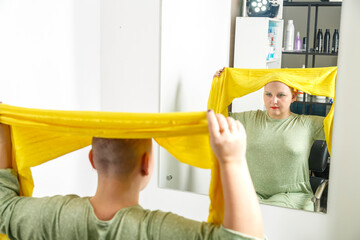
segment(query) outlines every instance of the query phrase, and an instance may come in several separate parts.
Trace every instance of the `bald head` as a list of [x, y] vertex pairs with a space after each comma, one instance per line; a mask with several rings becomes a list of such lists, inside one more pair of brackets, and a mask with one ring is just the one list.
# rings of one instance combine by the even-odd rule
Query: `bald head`
[[139, 164], [142, 157], [145, 153], [151, 154], [152, 144], [151, 139], [120, 139], [98, 138], [94, 137], [92, 142], [93, 156], [93, 163], [99, 174], [104, 175], [111, 177], [125, 177], [132, 173]]

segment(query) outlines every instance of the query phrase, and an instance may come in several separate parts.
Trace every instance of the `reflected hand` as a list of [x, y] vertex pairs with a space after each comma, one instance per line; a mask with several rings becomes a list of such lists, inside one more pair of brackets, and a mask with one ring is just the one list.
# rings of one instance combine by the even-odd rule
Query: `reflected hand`
[[218, 77], [220, 77], [221, 73], [225, 70], [225, 67], [223, 67], [223, 68], [219, 70], [214, 74], [213, 78]]
[[221, 164], [230, 163], [241, 163], [245, 161], [246, 149], [246, 134], [245, 130], [243, 126], [239, 121], [234, 119], [230, 117], [225, 118], [222, 114], [215, 114], [211, 109], [207, 113], [208, 125], [209, 129], [210, 141], [211, 146], [216, 156]]
[[10, 134], [10, 128], [8, 125], [0, 123], [0, 169], [12, 168], [11, 158], [12, 146]]

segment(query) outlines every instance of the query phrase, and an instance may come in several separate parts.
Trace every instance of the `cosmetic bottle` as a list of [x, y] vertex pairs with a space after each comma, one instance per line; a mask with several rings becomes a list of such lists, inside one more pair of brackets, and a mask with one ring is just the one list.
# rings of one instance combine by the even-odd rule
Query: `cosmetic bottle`
[[301, 45], [300, 32], [297, 32], [295, 42], [295, 51], [300, 51], [301, 49]]
[[326, 29], [324, 36], [324, 43], [323, 48], [324, 46], [324, 52], [326, 53], [330, 53], [330, 30], [328, 29]]
[[332, 42], [332, 52], [334, 53], [338, 53], [339, 43], [339, 34], [337, 29], [335, 29], [334, 32]]
[[298, 91], [296, 99], [296, 101], [302, 102], [304, 99], [304, 93], [302, 91]]
[[306, 43], [307, 37], [303, 37], [303, 48], [305, 52], [306, 50]]
[[319, 29], [317, 34], [316, 43], [315, 51], [318, 52], [322, 52], [323, 48], [323, 38], [322, 29]]
[[285, 50], [290, 51], [294, 50], [294, 27], [293, 20], [288, 20], [288, 22], [286, 30], [285, 46]]

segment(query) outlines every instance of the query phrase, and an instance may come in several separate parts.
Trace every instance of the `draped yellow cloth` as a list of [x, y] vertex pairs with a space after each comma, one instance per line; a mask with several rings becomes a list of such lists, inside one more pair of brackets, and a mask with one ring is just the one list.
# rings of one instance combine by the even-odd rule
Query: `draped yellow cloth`
[[[14, 161], [13, 167], [18, 173], [23, 196], [32, 196], [33, 182], [31, 175], [30, 168], [63, 155], [90, 145], [93, 136], [109, 138], [154, 138], [159, 144], [167, 149], [180, 161], [201, 168], [211, 168], [209, 158], [211, 150], [208, 141], [206, 112], [182, 113], [122, 113], [108, 112], [74, 111], [45, 110], [16, 107], [4, 104], [0, 104], [0, 122], [11, 125]], [[194, 157], [198, 161], [193, 161]]]
[[[208, 221], [220, 224], [223, 220], [224, 208], [222, 190], [218, 166], [209, 144], [206, 116], [206, 112], [162, 113], [128, 113], [81, 111], [68, 111], [33, 109], [17, 107], [4, 104], [0, 104], [0, 122], [11, 125], [13, 146], [13, 167], [18, 172], [22, 195], [31, 196], [34, 185], [30, 168], [89, 145], [93, 136], [109, 138], [154, 138], [158, 144], [166, 149], [181, 162], [200, 168], [212, 169], [212, 175], [209, 195], [211, 202]], [[240, 97], [260, 89], [267, 83], [273, 81], [280, 81], [292, 87], [313, 95], [335, 97], [335, 83], [337, 70], [336, 66], [326, 68], [290, 69], [236, 69], [226, 68], [220, 77], [214, 77], [208, 102], [208, 108], [228, 116], [227, 108], [234, 98]], [[326, 138], [330, 150], [331, 147], [331, 133], [334, 108], [334, 103], [330, 112], [324, 121]]]

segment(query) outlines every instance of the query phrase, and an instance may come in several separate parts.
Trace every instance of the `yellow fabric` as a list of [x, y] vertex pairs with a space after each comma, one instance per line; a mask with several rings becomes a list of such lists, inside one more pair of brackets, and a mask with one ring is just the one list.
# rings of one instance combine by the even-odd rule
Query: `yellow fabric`
[[[36, 166], [55, 158], [90, 145], [92, 136], [111, 138], [153, 138], [182, 162], [201, 168], [210, 168], [209, 156], [211, 150], [208, 142], [206, 112], [182, 113], [122, 113], [79, 111], [67, 111], [32, 109], [0, 104], [0, 122], [11, 125], [15, 163], [14, 167], [18, 172], [23, 196], [31, 196], [33, 187], [30, 167]], [[191, 161], [195, 157], [198, 161]]]
[[[127, 113], [45, 110], [16, 107], [0, 103], [0, 122], [11, 125], [13, 146], [14, 168], [18, 173], [23, 196], [31, 196], [34, 184], [32, 178], [30, 168], [89, 145], [91, 141], [92, 136], [112, 138], [155, 138], [159, 145], [165, 148], [176, 158], [182, 162], [196, 167], [212, 169], [212, 175], [209, 193], [211, 204], [209, 211], [209, 222], [222, 223], [224, 210], [222, 190], [217, 163], [209, 144], [206, 116], [206, 112], [182, 113]], [[267, 83], [273, 81], [280, 81], [290, 86], [311, 94], [335, 98], [335, 82], [337, 70], [335, 66], [330, 68], [298, 69], [234, 69], [226, 68], [220, 78], [214, 78], [212, 85], [208, 103], [208, 108], [228, 116], [227, 108], [234, 98], [240, 97], [260, 89]], [[327, 142], [330, 150], [331, 147], [331, 134], [334, 104], [324, 122]]]
[[[260, 89], [269, 82], [275, 81], [279, 81], [284, 83], [291, 87], [313, 95], [326, 96], [335, 99], [335, 88], [337, 72], [337, 67], [328, 67], [324, 68], [311, 68], [289, 69], [244, 69], [226, 68], [220, 77], [214, 77], [208, 102], [208, 109], [212, 109], [216, 112], [228, 116], [228, 107], [235, 98], [239, 98]], [[219, 171], [217, 161], [213, 161], [211, 181], [209, 195], [211, 202], [209, 214], [209, 222], [221, 223], [223, 219], [224, 207], [221, 182], [220, 183]], [[331, 150], [332, 130], [332, 125], [334, 113], [334, 105], [333, 103], [331, 109], [324, 121], [324, 126], [325, 136], [329, 151]]]

